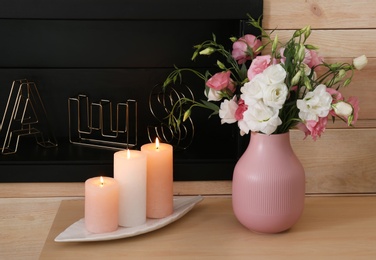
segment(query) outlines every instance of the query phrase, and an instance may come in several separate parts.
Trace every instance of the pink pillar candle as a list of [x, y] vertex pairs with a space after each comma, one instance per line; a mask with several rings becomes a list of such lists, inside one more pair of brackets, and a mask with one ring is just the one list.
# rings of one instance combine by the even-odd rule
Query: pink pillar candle
[[118, 210], [119, 190], [119, 186], [116, 180], [112, 178], [108, 177], [95, 177], [89, 179], [85, 181], [85, 226], [88, 231], [92, 233], [105, 233], [115, 231], [118, 227]]
[[141, 151], [147, 153], [147, 218], [163, 218], [173, 213], [173, 149], [171, 145], [163, 143], [159, 143], [158, 138], [155, 143], [146, 144], [141, 147]]
[[125, 150], [114, 153], [114, 177], [118, 182], [120, 187], [119, 206], [119, 225], [125, 227], [132, 227], [140, 225], [146, 222], [146, 155], [140, 151], [132, 150]]

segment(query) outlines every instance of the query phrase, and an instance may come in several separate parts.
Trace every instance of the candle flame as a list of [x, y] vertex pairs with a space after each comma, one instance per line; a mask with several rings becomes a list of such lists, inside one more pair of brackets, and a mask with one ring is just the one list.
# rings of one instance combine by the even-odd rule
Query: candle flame
[[159, 149], [159, 140], [160, 139], [156, 138], [156, 149]]
[[100, 187], [103, 187], [104, 185], [104, 180], [102, 176], [100, 176]]
[[131, 158], [130, 151], [131, 150], [127, 149], [127, 159], [130, 159]]

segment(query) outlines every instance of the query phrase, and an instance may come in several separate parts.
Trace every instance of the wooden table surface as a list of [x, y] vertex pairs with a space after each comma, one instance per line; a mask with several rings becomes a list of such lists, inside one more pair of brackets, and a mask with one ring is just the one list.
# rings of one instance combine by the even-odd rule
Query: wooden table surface
[[287, 232], [271, 235], [254, 233], [246, 229], [235, 219], [232, 210], [230, 197], [206, 197], [186, 215], [177, 221], [161, 229], [145, 234], [134, 237], [116, 240], [99, 242], [67, 243], [54, 242], [55, 237], [74, 222], [83, 217], [83, 200], [62, 201], [41, 253], [40, 259], [186, 259], [376, 259], [376, 196], [365, 196], [347, 197], [307, 197], [303, 215], [297, 224]]

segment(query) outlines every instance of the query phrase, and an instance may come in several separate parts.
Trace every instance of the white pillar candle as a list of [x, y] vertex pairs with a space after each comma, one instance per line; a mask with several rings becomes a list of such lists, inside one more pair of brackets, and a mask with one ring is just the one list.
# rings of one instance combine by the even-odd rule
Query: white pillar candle
[[107, 177], [95, 177], [89, 179], [85, 181], [85, 226], [88, 231], [92, 233], [105, 233], [115, 231], [118, 227], [118, 210], [119, 188], [118, 183], [113, 178]]
[[140, 225], [146, 222], [146, 155], [140, 151], [132, 150], [125, 150], [114, 153], [114, 178], [118, 181], [120, 189], [119, 202], [119, 225], [125, 227], [131, 227]]
[[141, 151], [147, 153], [147, 218], [163, 218], [173, 213], [173, 149], [171, 145], [163, 143], [159, 143], [158, 138], [155, 143], [146, 144], [141, 147]]

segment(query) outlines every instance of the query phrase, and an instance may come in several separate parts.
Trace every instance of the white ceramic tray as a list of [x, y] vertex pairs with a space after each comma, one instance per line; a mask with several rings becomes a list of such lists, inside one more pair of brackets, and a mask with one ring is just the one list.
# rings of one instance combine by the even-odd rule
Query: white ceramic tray
[[83, 218], [76, 222], [70, 226], [56, 237], [55, 240], [57, 242], [82, 242], [99, 241], [112, 240], [135, 236], [156, 230], [161, 228], [179, 219], [192, 209], [195, 205], [203, 199], [201, 196], [175, 196], [174, 199], [174, 212], [170, 216], [160, 219], [147, 219], [146, 223], [135, 227], [127, 228], [118, 226], [120, 227], [117, 230], [112, 232], [99, 234], [95, 234], [91, 233], [86, 230]]

